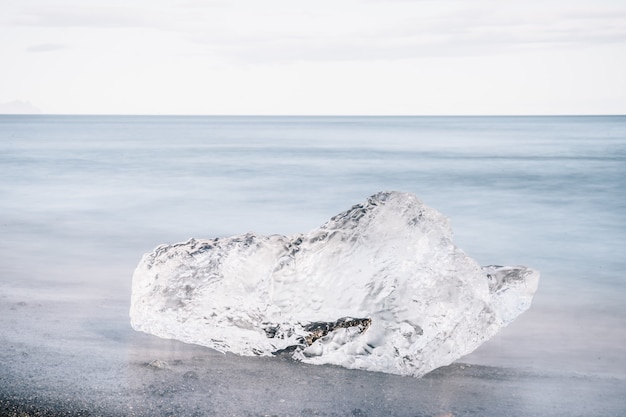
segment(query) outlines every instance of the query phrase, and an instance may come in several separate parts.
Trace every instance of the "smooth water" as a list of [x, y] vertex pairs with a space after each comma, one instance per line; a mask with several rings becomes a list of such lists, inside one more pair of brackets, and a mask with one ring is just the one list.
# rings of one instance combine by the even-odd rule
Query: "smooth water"
[[[0, 116], [0, 303], [35, 300], [107, 300], [121, 312], [128, 306], [131, 274], [142, 254], [161, 244], [186, 240], [190, 237], [208, 238], [249, 232], [288, 234], [307, 231], [380, 190], [410, 191], [451, 219], [457, 245], [482, 264], [526, 265], [539, 270], [543, 276], [532, 308], [493, 340], [465, 359], [467, 363], [626, 378], [626, 360], [622, 352], [626, 341], [626, 255], [626, 117], [242, 117], [36, 116]], [[38, 320], [63, 321], [62, 312]], [[20, 325], [0, 318], [0, 329]]]

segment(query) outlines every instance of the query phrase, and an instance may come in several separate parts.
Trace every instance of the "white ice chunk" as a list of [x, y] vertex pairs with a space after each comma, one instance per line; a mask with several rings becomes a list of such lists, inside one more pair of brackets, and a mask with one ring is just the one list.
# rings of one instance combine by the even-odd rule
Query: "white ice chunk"
[[448, 218], [420, 202], [414, 195], [396, 192], [382, 192], [330, 219], [326, 224], [308, 233], [291, 236], [258, 236], [252, 233], [228, 238], [207, 240], [194, 239], [173, 245], [162, 245], [142, 258], [133, 276], [130, 317], [133, 328], [165, 338], [172, 338], [242, 355], [288, 354], [301, 361], [316, 364], [333, 364], [352, 368], [406, 375], [420, 376], [436, 368], [450, 363], [473, 350], [529, 307], [539, 279], [539, 273], [526, 267], [480, 266], [453, 244]]

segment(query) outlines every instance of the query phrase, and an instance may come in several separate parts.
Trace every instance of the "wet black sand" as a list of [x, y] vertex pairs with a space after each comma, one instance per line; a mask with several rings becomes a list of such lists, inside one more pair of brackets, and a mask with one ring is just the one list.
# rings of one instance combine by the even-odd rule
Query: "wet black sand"
[[498, 367], [458, 363], [435, 371], [420, 379], [344, 369], [339, 367], [306, 365], [284, 358], [249, 358], [219, 353], [206, 348], [158, 338], [133, 331], [128, 324], [126, 303], [122, 300], [102, 298], [64, 300], [44, 299], [24, 301], [23, 297], [6, 291], [0, 297], [1, 350], [0, 355], [0, 416], [382, 416], [437, 416], [451, 414], [455, 416], [626, 416], [626, 379], [617, 376]]

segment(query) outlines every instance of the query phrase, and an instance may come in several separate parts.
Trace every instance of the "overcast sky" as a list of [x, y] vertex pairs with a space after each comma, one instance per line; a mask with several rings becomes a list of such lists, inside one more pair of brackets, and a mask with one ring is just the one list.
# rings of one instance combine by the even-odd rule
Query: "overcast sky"
[[0, 109], [37, 107], [45, 113], [97, 114], [435, 114], [626, 114], [626, 2], [622, 0], [516, 0], [322, 0], [310, 1], [288, 0], [113, 0], [99, 1], [2, 0], [0, 7]]

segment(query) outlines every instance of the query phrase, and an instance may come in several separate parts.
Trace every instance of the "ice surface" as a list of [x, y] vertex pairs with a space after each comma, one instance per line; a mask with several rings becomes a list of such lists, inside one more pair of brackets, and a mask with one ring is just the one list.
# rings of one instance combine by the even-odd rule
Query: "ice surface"
[[345, 367], [405, 375], [421, 376], [472, 351], [529, 307], [539, 279], [538, 272], [526, 267], [480, 266], [453, 244], [448, 219], [410, 194], [395, 192], [381, 192], [335, 216], [322, 226], [305, 234], [260, 236], [253, 234], [210, 240], [191, 239], [187, 242], [160, 246], [142, 258], [133, 276], [130, 316], [133, 328], [165, 338], [176, 339], [242, 355], [268, 355], [285, 354], [307, 363], [340, 365]]

